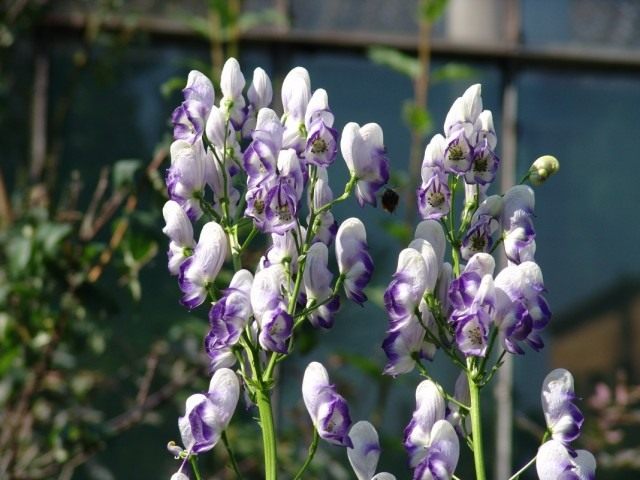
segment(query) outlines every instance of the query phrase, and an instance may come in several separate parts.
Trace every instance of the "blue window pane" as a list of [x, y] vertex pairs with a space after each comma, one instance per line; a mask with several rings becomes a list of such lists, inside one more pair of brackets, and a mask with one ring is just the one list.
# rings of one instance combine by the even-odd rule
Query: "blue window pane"
[[538, 259], [543, 269], [551, 303], [558, 313], [572, 308], [614, 284], [622, 275], [640, 272], [640, 251], [638, 247], [637, 208], [640, 202], [636, 179], [640, 178], [640, 164], [635, 160], [640, 149], [640, 137], [633, 133], [640, 120], [640, 78], [629, 76], [566, 73], [562, 74], [527, 72], [520, 77], [520, 136], [519, 173], [523, 175], [532, 160], [541, 154], [554, 153], [561, 161], [560, 173], [538, 189], [536, 201]]

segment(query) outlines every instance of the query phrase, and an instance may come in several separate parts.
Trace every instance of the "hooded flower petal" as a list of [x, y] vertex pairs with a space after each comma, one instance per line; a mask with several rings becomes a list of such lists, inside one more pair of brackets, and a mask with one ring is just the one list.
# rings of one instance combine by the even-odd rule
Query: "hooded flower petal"
[[344, 283], [345, 293], [347, 298], [360, 304], [364, 303], [367, 299], [363, 290], [370, 280], [373, 270], [374, 265], [368, 250], [368, 246], [366, 240], [366, 231], [363, 223], [358, 218], [349, 218], [342, 223], [339, 228], [336, 237], [336, 256], [340, 272], [345, 278]]
[[383, 132], [378, 124], [370, 123], [361, 127], [353, 121], [344, 126], [340, 144], [340, 148], [344, 159], [352, 175], [358, 178], [355, 191], [358, 202], [361, 207], [366, 203], [376, 206], [376, 194], [387, 182], [389, 178], [389, 163], [383, 141]]
[[573, 377], [570, 372], [564, 369], [555, 369], [546, 376], [543, 383], [541, 394], [541, 400], [547, 426], [551, 433], [553, 439], [558, 440], [567, 445], [579, 437], [584, 418], [581, 412], [573, 402], [576, 400]]
[[183, 263], [180, 271], [179, 284], [183, 294], [181, 303], [191, 309], [196, 307], [203, 303], [207, 295], [207, 289], [214, 281], [224, 262], [227, 251], [227, 240], [225, 232], [220, 225], [212, 221], [203, 226], [198, 243], [195, 248], [192, 256]]
[[556, 480], [560, 479], [575, 480], [595, 480], [595, 474], [596, 464], [595, 459], [592, 454], [584, 450], [577, 450], [574, 458], [562, 443], [556, 440], [550, 440], [542, 445], [539, 449], [536, 459], [536, 468], [539, 480]]
[[326, 370], [319, 362], [312, 362], [307, 367], [304, 374], [302, 386], [303, 399], [314, 425], [320, 437], [331, 443], [342, 446], [353, 447], [348, 434], [351, 423], [348, 407], [346, 400], [335, 391], [335, 387], [329, 383], [329, 378]]
[[352, 426], [349, 432], [349, 436], [353, 444], [352, 448], [347, 448], [347, 455], [351, 466], [355, 473], [358, 480], [371, 480], [375, 474], [380, 454], [380, 446], [377, 432], [371, 423], [364, 421], [359, 421]]
[[189, 397], [186, 402], [186, 412], [184, 417], [180, 417], [179, 424], [183, 444], [188, 451], [196, 454], [207, 451], [214, 447], [230, 420], [235, 410], [239, 396], [239, 383], [234, 371], [224, 368], [215, 372], [211, 381], [208, 393], [204, 394], [195, 394]]
[[178, 275], [181, 266], [184, 262], [193, 252], [195, 245], [195, 241], [193, 237], [193, 228], [191, 222], [181, 206], [173, 200], [168, 200], [163, 207], [163, 216], [166, 224], [162, 232], [169, 237], [170, 241], [168, 254], [169, 260], [169, 270], [171, 274]]

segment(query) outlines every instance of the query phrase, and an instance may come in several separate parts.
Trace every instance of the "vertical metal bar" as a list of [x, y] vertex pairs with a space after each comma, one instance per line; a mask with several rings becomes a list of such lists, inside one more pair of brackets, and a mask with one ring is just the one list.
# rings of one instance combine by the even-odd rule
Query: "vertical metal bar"
[[[512, 400], [513, 376], [513, 355], [506, 355], [502, 367], [498, 373], [494, 393], [496, 401], [496, 446], [495, 479], [499, 480], [508, 479], [511, 473], [512, 459], [512, 434], [513, 412]], [[516, 132], [517, 110], [517, 89], [512, 74], [507, 71], [503, 97], [502, 157], [501, 191], [505, 191], [515, 183], [517, 141]], [[503, 249], [498, 259], [499, 270], [507, 264]]]
[[34, 65], [34, 73], [30, 143], [31, 147], [31, 159], [29, 175], [31, 183], [36, 183], [40, 181], [45, 167], [47, 151], [47, 117], [48, 95], [49, 73], [49, 59], [46, 53], [39, 51], [36, 55]]
[[[506, 355], [504, 362], [497, 376], [497, 380], [494, 390], [496, 402], [496, 426], [494, 478], [498, 480], [505, 480], [509, 478], [512, 472], [513, 418], [513, 376], [514, 364], [512, 355]], [[501, 138], [502, 144], [502, 159], [500, 185], [500, 189], [503, 193], [516, 183], [518, 93], [514, 67], [510, 61], [504, 70]], [[506, 12], [505, 36], [507, 41], [512, 48], [516, 48], [520, 39], [520, 13], [518, 0], [508, 0]], [[503, 249], [498, 259], [498, 267], [503, 269], [507, 262]]]

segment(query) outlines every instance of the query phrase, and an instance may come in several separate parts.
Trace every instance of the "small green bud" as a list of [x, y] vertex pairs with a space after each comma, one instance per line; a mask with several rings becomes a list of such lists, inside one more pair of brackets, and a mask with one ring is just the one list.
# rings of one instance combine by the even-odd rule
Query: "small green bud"
[[535, 160], [529, 170], [529, 179], [532, 185], [537, 186], [545, 182], [547, 178], [556, 173], [559, 169], [559, 161], [554, 156], [548, 155], [543, 155]]

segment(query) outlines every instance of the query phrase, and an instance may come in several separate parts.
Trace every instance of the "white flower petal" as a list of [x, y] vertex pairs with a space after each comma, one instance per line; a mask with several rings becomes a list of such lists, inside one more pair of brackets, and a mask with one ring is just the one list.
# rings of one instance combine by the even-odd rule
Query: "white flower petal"
[[380, 455], [380, 448], [378, 435], [372, 424], [366, 421], [359, 421], [350, 428], [349, 435], [354, 448], [347, 448], [347, 456], [358, 480], [370, 480], [375, 473]]

